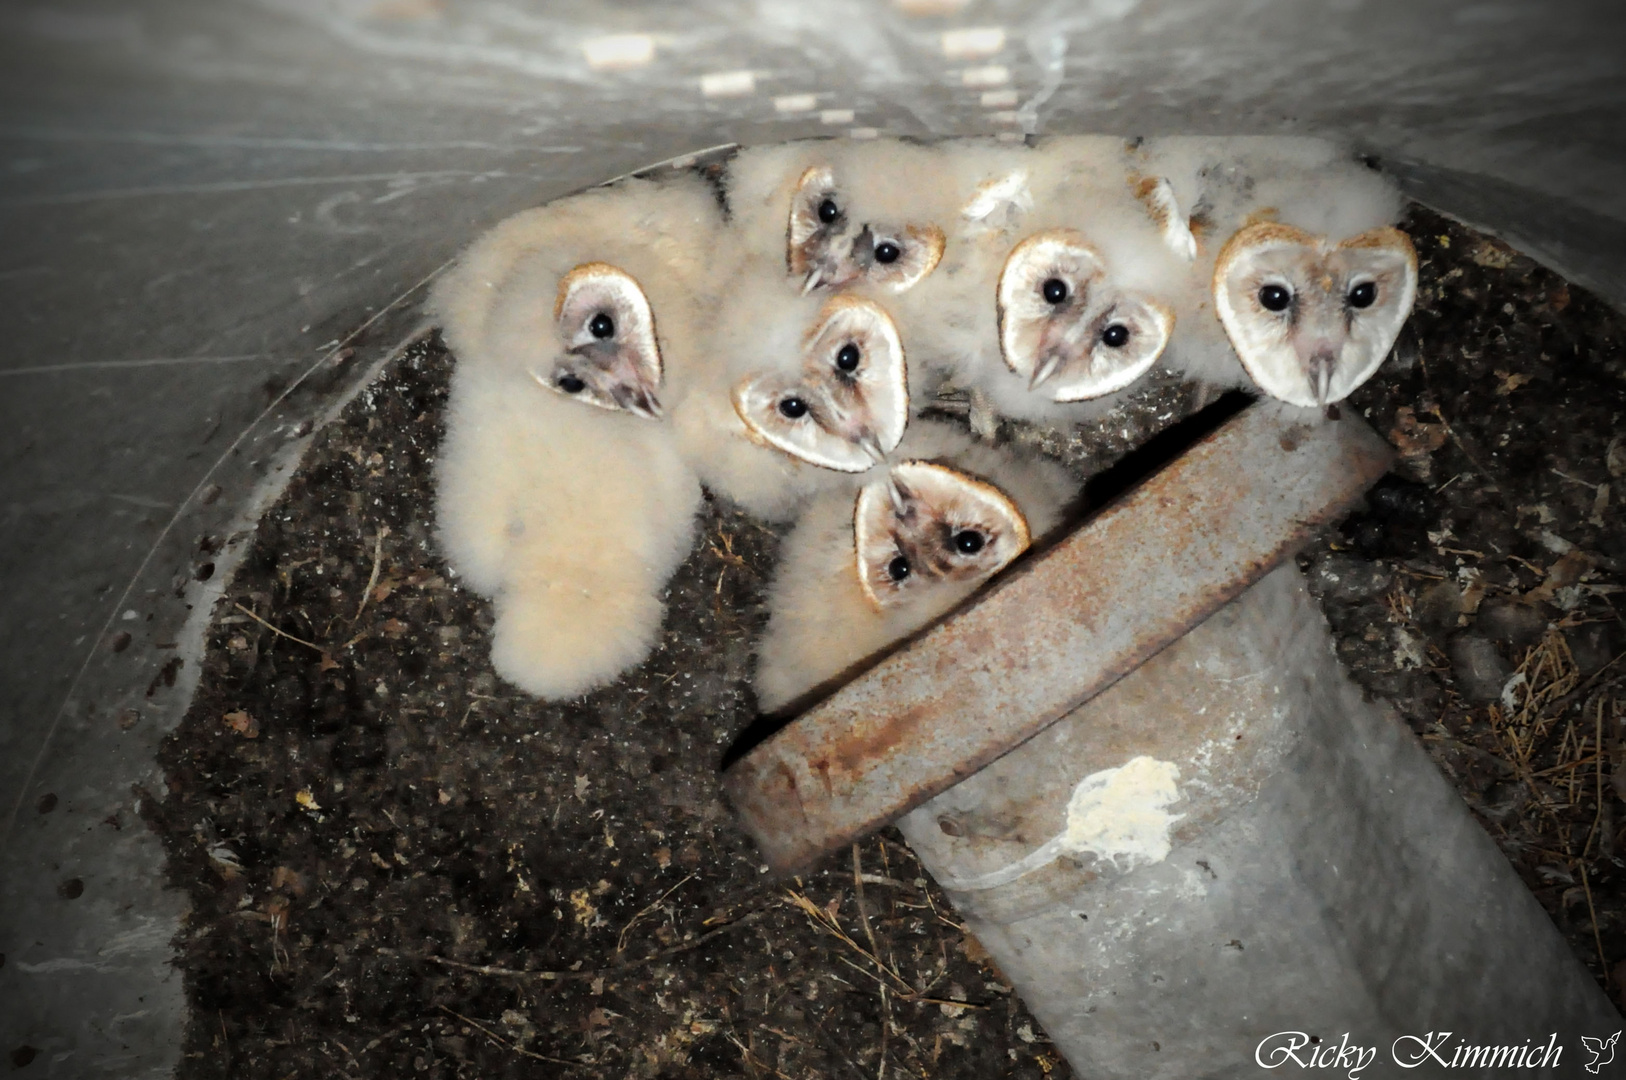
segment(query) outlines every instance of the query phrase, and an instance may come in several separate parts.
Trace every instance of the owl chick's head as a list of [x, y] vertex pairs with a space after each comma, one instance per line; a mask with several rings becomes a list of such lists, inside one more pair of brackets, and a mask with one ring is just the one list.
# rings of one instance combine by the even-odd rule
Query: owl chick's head
[[1026, 549], [1030, 542], [1028, 524], [1017, 506], [995, 486], [945, 466], [923, 461], [905, 461], [861, 489], [854, 507], [855, 565], [864, 593], [878, 611], [885, 611], [952, 585], [970, 590], [1001, 570]]
[[801, 281], [804, 293], [820, 288], [835, 289], [860, 279], [891, 292], [904, 292], [932, 271], [943, 256], [946, 239], [942, 230], [933, 224], [863, 219], [848, 203], [831, 167], [818, 165], [805, 169], [792, 196], [787, 233], [787, 264], [790, 274]]
[[644, 291], [630, 274], [604, 262], [591, 262], [576, 266], [560, 279], [553, 317], [558, 337], [557, 348], [530, 372], [538, 383], [556, 392], [605, 409], [627, 411], [646, 418], [660, 418], [662, 410], [658, 395], [663, 376], [662, 362], [655, 332], [654, 315]]
[[1029, 236], [1009, 252], [996, 289], [1001, 355], [1011, 371], [1028, 379], [1031, 388], [1060, 403], [1096, 398], [1126, 388], [1148, 370], [1163, 352], [1173, 326], [1173, 312], [1165, 306], [1111, 284], [1103, 257], [1078, 233], [1069, 229], [1050, 229]]
[[1336, 244], [1293, 227], [1273, 222], [1258, 222], [1239, 230], [1221, 250], [1212, 279], [1216, 311], [1237, 354], [1250, 376], [1266, 393], [1297, 406], [1316, 407], [1340, 401], [1370, 377], [1385, 359], [1413, 305], [1418, 262], [1410, 238], [1392, 226], [1373, 229]]
[[802, 341], [799, 367], [786, 371], [777, 370], [751, 376], [736, 385], [732, 394], [735, 410], [753, 438], [815, 465], [845, 472], [863, 472], [882, 460], [900, 441], [909, 416], [904, 350], [894, 321], [876, 302], [845, 293], [829, 299]]

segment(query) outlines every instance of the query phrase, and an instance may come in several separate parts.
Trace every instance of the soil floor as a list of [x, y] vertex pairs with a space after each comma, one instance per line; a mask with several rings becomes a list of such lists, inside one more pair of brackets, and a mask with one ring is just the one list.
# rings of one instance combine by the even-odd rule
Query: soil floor
[[[673, 581], [662, 643], [649, 661], [612, 686], [573, 703], [545, 706], [499, 681], [488, 664], [490, 605], [460, 587], [434, 550], [430, 477], [453, 359], [433, 337], [407, 350], [319, 436], [285, 494], [261, 522], [217, 611], [196, 703], [162, 751], [168, 790], [145, 804], [192, 910], [177, 947], [193, 1009], [180, 1077], [622, 1077], [1068, 1077], [1070, 1070], [894, 831], [885, 832], [792, 881], [770, 881], [719, 794], [718, 761], [756, 714], [746, 681], [779, 536], [723, 503], [707, 503], [697, 548]], [[1423, 266], [1417, 306], [1393, 358], [1348, 404], [1401, 448], [1401, 464], [1356, 514], [1300, 556], [1356, 680], [1397, 706], [1601, 983], [1617, 996], [1626, 982], [1626, 745], [1626, 664], [1618, 588], [1626, 568], [1626, 320], [1508, 248], [1419, 208], [1407, 220]], [[1189, 409], [1188, 394], [1148, 390], [1132, 420], [1066, 435], [1003, 424], [1000, 434], [1093, 472]], [[226, 538], [204, 537], [196, 559], [209, 563]]]

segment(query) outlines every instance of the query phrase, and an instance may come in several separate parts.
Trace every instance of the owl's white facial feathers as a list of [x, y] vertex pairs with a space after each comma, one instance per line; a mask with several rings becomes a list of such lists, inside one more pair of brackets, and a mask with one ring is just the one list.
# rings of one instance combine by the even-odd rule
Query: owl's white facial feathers
[[936, 267], [945, 249], [944, 231], [932, 223], [863, 220], [847, 203], [831, 167], [819, 165], [806, 168], [792, 196], [787, 229], [787, 267], [791, 275], [801, 281], [804, 294], [819, 288], [836, 289], [861, 279], [895, 293], [911, 288]]
[[923, 461], [905, 461], [862, 488], [854, 504], [854, 552], [858, 578], [865, 595], [877, 611], [883, 611], [948, 581], [962, 585], [980, 582], [1000, 571], [1027, 548], [1031, 540], [1026, 519], [1016, 505], [997, 487], [945, 466]]
[[629, 273], [607, 263], [593, 262], [577, 266], [560, 279], [554, 311], [560, 346], [551, 359], [531, 372], [533, 379], [546, 388], [605, 409], [627, 411], [646, 418], [658, 419], [662, 412], [658, 394], [664, 373], [655, 331], [654, 315], [644, 291]]
[[1373, 229], [1336, 244], [1293, 227], [1272, 222], [1259, 222], [1242, 229], [1222, 248], [1213, 276], [1215, 310], [1248, 374], [1266, 393], [1300, 407], [1321, 407], [1341, 400], [1372, 376], [1387, 355], [1413, 305], [1418, 265], [1411, 241], [1394, 227]]
[[732, 390], [735, 411], [752, 436], [773, 447], [809, 463], [842, 472], [865, 472], [899, 444], [908, 418], [907, 376], [903, 346], [893, 319], [876, 303], [847, 293], [828, 300], [803, 342], [800, 371], [784, 372], [773, 370], [746, 378]]
[[1103, 258], [1079, 233], [1068, 229], [1052, 229], [1031, 235], [1009, 253], [997, 284], [997, 311], [1001, 355], [1010, 370], [1029, 379], [1030, 387], [1057, 402], [1073, 402], [1102, 396], [1128, 387], [1157, 361], [1172, 331], [1173, 313], [1168, 307], [1131, 292], [1111, 286]]

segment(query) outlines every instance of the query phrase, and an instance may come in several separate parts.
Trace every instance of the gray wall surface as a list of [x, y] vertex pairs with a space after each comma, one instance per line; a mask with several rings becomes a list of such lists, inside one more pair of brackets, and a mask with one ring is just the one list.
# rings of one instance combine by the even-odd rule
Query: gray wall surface
[[[35, 1045], [38, 1075], [167, 1075], [175, 1056], [183, 1002], [167, 960], [181, 905], [161, 888], [161, 854], [134, 814], [140, 789], [159, 791], [155, 744], [185, 707], [207, 611], [236, 549], [200, 554], [199, 539], [239, 533], [277, 488], [317, 422], [389, 347], [415, 328], [424, 281], [479, 230], [510, 212], [648, 163], [712, 145], [848, 132], [919, 135], [1057, 132], [1317, 133], [1344, 136], [1383, 159], [1418, 198], [1499, 234], [1620, 305], [1626, 303], [1626, 6], [1604, 3], [1421, 3], [1416, 0], [1102, 0], [996, 3], [991, 0], [522, 4], [514, 0], [37, 0], [0, 5], [0, 498], [0, 1037], [0, 1051]], [[648, 59], [616, 71], [592, 64], [610, 35], [647, 35]], [[84, 895], [68, 900], [58, 886], [79, 878]]]

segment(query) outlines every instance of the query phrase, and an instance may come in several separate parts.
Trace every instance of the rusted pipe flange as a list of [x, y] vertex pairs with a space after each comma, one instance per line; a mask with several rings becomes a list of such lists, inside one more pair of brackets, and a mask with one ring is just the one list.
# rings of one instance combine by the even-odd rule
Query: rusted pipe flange
[[1346, 509], [1390, 466], [1392, 450], [1358, 418], [1324, 422], [1264, 401], [1251, 406], [1049, 550], [1011, 570], [977, 599], [827, 698], [740, 759], [724, 776], [725, 789], [772, 870], [786, 873], [881, 827], [1023, 743], [1134, 669], [1235, 597]]

